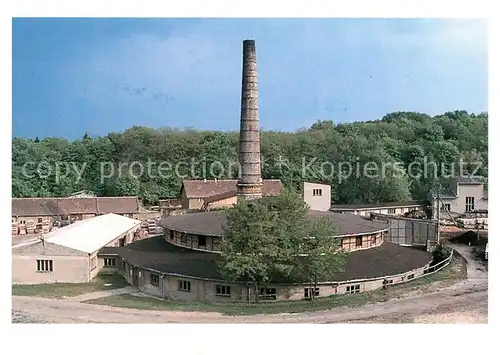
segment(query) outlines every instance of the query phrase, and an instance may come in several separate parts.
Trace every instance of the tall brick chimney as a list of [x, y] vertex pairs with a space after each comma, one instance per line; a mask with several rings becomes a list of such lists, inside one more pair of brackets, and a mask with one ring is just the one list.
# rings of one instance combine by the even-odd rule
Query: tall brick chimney
[[255, 44], [255, 40], [245, 40], [243, 43], [243, 64], [242, 83], [241, 106], [240, 138], [239, 153], [240, 172], [237, 184], [237, 189], [238, 199], [243, 199], [250, 200], [257, 199], [262, 197], [262, 187], [261, 164], [259, 122], [258, 105], [258, 92], [257, 65]]

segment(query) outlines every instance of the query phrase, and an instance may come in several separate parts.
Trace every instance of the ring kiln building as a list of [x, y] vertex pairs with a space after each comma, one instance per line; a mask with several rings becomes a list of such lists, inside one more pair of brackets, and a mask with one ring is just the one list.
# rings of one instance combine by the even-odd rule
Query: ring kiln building
[[[341, 238], [342, 248], [349, 252], [344, 272], [338, 274], [331, 280], [322, 280], [314, 290], [303, 284], [274, 284], [261, 288], [257, 296], [246, 284], [225, 282], [217, 266], [221, 251], [220, 246], [228, 211], [221, 210], [173, 215], [163, 219], [160, 223], [164, 230], [164, 236], [142, 240], [120, 248], [102, 248], [98, 254], [101, 258], [116, 259], [115, 270], [123, 275], [128, 282], [146, 293], [165, 298], [190, 301], [251, 301], [257, 298], [267, 300], [295, 300], [307, 297], [312, 293], [317, 297], [343, 293], [356, 293], [380, 288], [390, 284], [405, 282], [423, 274], [431, 261], [431, 254], [420, 250], [404, 247], [383, 241], [388, 228], [388, 223], [373, 221], [356, 215], [329, 212], [329, 202], [325, 203], [313, 199], [306, 201], [310, 207], [309, 218], [327, 217], [339, 231], [337, 238]], [[266, 185], [261, 176], [257, 72], [255, 42], [247, 39], [243, 44], [243, 77], [241, 103], [240, 147], [239, 154], [241, 173], [237, 181], [228, 183], [227, 194], [212, 201], [208, 196], [198, 197], [196, 208], [201, 208], [203, 198], [209, 210], [212, 202], [223, 201], [220, 205], [231, 206], [237, 199], [254, 200], [266, 195]], [[304, 187], [303, 195], [310, 189], [312, 194], [317, 187], [312, 185]]]

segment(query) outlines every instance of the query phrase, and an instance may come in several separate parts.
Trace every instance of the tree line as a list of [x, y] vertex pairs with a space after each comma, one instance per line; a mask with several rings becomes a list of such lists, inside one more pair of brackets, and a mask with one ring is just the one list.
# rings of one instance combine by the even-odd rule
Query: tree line
[[[296, 189], [302, 181], [319, 181], [332, 185], [332, 200], [336, 203], [356, 203], [387, 202], [426, 198], [428, 190], [462, 168], [465, 173], [473, 173], [487, 177], [488, 167], [488, 113], [473, 114], [462, 110], [433, 116], [416, 112], [394, 112], [374, 121], [335, 124], [332, 120], [318, 121], [308, 128], [293, 132], [261, 131], [262, 174], [264, 179], [281, 179], [287, 188]], [[160, 197], [178, 196], [183, 178], [237, 178], [238, 168], [233, 163], [238, 161], [238, 132], [203, 131], [191, 129], [151, 128], [135, 126], [122, 132], [115, 132], [99, 137], [90, 137], [86, 134], [80, 139], [71, 141], [61, 138], [28, 139], [14, 136], [12, 144], [12, 197], [25, 197], [64, 196], [79, 190], [88, 189], [102, 196], [124, 196], [137, 195], [147, 204], [155, 204]], [[125, 168], [118, 172], [119, 164], [124, 164]]]

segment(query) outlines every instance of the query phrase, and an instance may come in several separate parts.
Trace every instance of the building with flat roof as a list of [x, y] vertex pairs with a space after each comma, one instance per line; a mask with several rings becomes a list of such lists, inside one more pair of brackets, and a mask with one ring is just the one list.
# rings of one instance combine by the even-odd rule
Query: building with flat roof
[[373, 203], [361, 204], [331, 205], [330, 211], [338, 213], [346, 213], [364, 216], [370, 216], [371, 213], [392, 215], [399, 216], [403, 216], [411, 212], [418, 211], [423, 211], [430, 204], [426, 201], [408, 201], [406, 202], [393, 202]]
[[89, 282], [105, 267], [114, 267], [113, 261], [99, 260], [97, 255], [99, 250], [106, 246], [124, 246], [132, 242], [138, 235], [141, 221], [114, 214], [106, 214], [77, 222], [49, 233], [35, 241], [17, 245], [12, 248], [12, 282], [20, 284], [56, 283], [76, 283]]

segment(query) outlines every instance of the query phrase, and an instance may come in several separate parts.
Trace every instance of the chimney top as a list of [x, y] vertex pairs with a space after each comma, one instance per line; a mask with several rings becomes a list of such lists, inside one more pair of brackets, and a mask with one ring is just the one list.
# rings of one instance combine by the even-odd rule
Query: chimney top
[[254, 47], [255, 43], [255, 40], [247, 39], [243, 41], [243, 44], [246, 45], [253, 45]]

